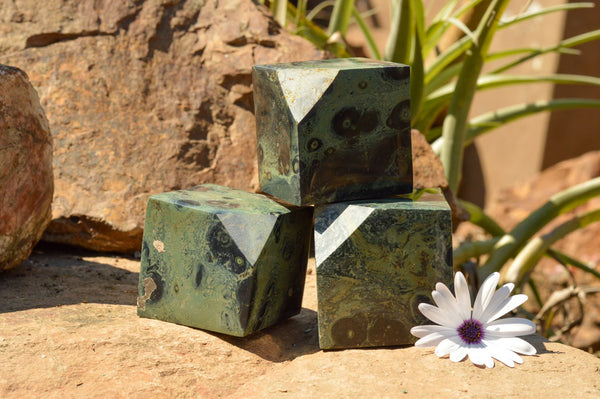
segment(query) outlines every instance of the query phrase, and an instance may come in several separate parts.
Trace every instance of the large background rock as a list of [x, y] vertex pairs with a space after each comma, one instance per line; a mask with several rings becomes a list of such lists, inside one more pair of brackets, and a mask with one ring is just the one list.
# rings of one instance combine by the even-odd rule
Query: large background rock
[[29, 82], [26, 74], [19, 69], [0, 65], [0, 271], [14, 267], [29, 256], [34, 245], [38, 242], [50, 220], [53, 188], [52, 163], [52, 139], [48, 122], [40, 105], [37, 94]]
[[211, 182], [249, 190], [257, 189], [255, 141], [251, 80], [251, 65], [256, 64], [323, 58], [324, 54], [302, 39], [283, 32], [261, 7], [248, 0], [133, 0], [111, 1], [16, 0], [4, 3], [0, 9], [0, 61], [26, 70], [38, 92], [49, 119], [55, 143], [54, 157], [55, 189], [52, 223], [44, 236], [45, 240], [73, 244], [97, 250], [133, 252], [139, 249], [146, 201], [150, 194]]

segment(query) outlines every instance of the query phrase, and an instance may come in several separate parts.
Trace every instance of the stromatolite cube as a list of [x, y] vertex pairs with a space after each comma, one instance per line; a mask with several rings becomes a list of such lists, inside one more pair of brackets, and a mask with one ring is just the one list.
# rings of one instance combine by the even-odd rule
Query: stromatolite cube
[[265, 192], [296, 205], [319, 204], [357, 199], [373, 198], [411, 192], [412, 188], [409, 82], [409, 66], [399, 64], [357, 58], [253, 66], [254, 101], [257, 125], [259, 178], [260, 187]]
[[299, 313], [301, 305], [312, 225], [312, 208], [299, 208], [283, 204], [263, 195], [208, 184], [189, 189], [153, 195], [148, 201], [143, 239], [138, 304], [138, 315], [237, 336], [244, 336]]
[[452, 278], [451, 215], [450, 208], [442, 196], [427, 194], [417, 201], [399, 198], [338, 203], [320, 206], [315, 209], [315, 250], [317, 283], [319, 344], [322, 349], [399, 345], [413, 343], [414, 339], [409, 331], [411, 327], [421, 324], [426, 320], [416, 308], [420, 302], [431, 302], [430, 292], [438, 281], [450, 285]]

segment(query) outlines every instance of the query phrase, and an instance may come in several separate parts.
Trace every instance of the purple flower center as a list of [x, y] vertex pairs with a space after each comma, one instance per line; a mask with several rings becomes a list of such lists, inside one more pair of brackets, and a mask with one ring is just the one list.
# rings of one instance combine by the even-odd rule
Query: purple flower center
[[457, 329], [458, 334], [463, 341], [467, 344], [476, 344], [480, 343], [485, 336], [483, 326], [483, 324], [478, 321], [474, 319], [468, 319], [463, 322]]

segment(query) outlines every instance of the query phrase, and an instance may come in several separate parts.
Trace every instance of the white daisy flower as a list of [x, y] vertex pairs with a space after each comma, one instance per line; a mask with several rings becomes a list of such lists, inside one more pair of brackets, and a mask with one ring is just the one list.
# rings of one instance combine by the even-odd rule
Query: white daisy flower
[[483, 282], [475, 300], [473, 308], [471, 308], [471, 299], [465, 278], [461, 272], [456, 272], [454, 280], [456, 299], [444, 284], [438, 282], [432, 295], [437, 307], [426, 303], [419, 304], [418, 308], [425, 317], [440, 325], [426, 325], [413, 327], [410, 332], [419, 339], [414, 345], [418, 347], [436, 347], [435, 354], [440, 357], [448, 355], [451, 361], [458, 362], [468, 356], [475, 365], [484, 365], [490, 368], [494, 367], [493, 357], [511, 368], [516, 363], [522, 364], [523, 360], [517, 353], [528, 355], [536, 354], [536, 350], [530, 343], [516, 337], [536, 332], [535, 324], [530, 320], [512, 317], [500, 319], [501, 316], [521, 305], [528, 299], [524, 294], [509, 296], [515, 284], [507, 283], [495, 292], [499, 279], [499, 273], [493, 273]]

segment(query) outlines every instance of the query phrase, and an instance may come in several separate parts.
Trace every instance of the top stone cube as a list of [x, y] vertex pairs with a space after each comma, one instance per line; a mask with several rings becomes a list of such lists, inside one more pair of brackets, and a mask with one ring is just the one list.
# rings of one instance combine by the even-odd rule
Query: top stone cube
[[412, 192], [412, 167], [410, 129], [409, 67], [405, 65], [359, 58], [327, 60], [253, 66], [254, 97], [257, 126], [259, 183], [263, 191], [295, 205], [321, 204], [348, 200], [373, 198]]

